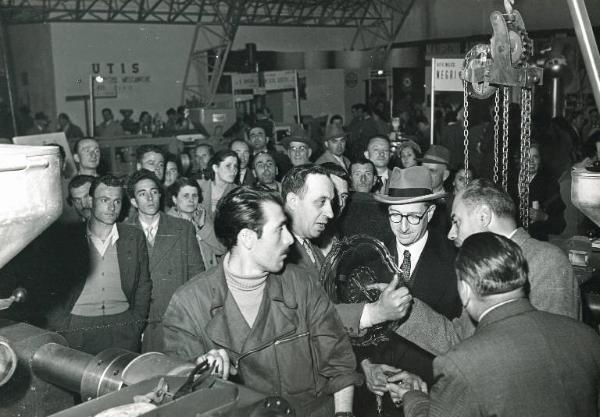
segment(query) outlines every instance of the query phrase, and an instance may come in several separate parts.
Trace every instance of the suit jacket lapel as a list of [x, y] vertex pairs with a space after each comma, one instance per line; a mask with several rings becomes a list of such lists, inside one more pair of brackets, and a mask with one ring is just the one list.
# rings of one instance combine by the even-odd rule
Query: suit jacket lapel
[[130, 271], [132, 264], [133, 257], [132, 248], [136, 244], [133, 240], [133, 235], [129, 233], [125, 233], [122, 227], [117, 224], [119, 235], [116, 245], [117, 249], [117, 255], [121, 280], [121, 284], [125, 294], [129, 297], [128, 293], [131, 282], [128, 282], [128, 278], [133, 277], [133, 275]]
[[157, 232], [155, 238], [152, 256], [150, 259], [150, 266], [149, 264], [150, 272], [154, 270], [156, 266], [160, 263], [165, 256], [176, 243], [178, 239], [178, 236], [170, 225], [164, 213], [161, 212]]

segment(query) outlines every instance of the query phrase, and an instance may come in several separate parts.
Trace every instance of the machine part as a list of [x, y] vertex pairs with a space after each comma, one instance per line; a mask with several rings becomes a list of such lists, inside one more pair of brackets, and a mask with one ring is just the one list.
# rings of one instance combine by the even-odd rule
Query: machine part
[[150, 411], [155, 409], [156, 405], [148, 403], [133, 403], [129, 404], [122, 405], [105, 410], [92, 417], [136, 417], [141, 416]]
[[85, 370], [90, 362], [94, 359], [92, 355], [72, 349], [61, 344], [55, 343], [47, 343], [39, 348], [35, 353], [32, 360], [32, 371], [39, 377], [55, 385], [75, 393], [79, 393], [81, 383]]
[[521, 162], [518, 185], [519, 201], [519, 210], [521, 223], [526, 230], [528, 228], [529, 220], [529, 190], [530, 176], [529, 172], [530, 148], [531, 104], [531, 90], [523, 89], [521, 91], [521, 132], [520, 139], [521, 149], [520, 147]]
[[49, 343], [63, 346], [67, 344], [66, 340], [59, 334], [35, 327], [25, 323], [18, 323], [6, 320], [0, 320], [0, 337], [6, 341], [17, 357], [16, 369], [11, 379], [0, 387], [0, 415], [5, 416], [34, 417], [44, 417], [74, 405], [74, 399], [72, 393], [39, 377], [32, 369], [33, 356], [43, 346]]
[[10, 380], [14, 373], [17, 365], [17, 358], [16, 354], [9, 344], [7, 340], [0, 338], [0, 386], [2, 386]]
[[467, 81], [463, 79], [463, 107], [464, 111], [463, 126], [463, 134], [464, 138], [463, 142], [464, 150], [464, 161], [465, 179], [465, 183], [468, 184], [469, 180], [469, 156], [468, 143], [469, 129], [468, 131], [469, 123], [468, 119], [469, 115], [468, 107], [469, 103], [468, 100]]
[[503, 125], [502, 154], [502, 188], [506, 191], [508, 190], [507, 186], [508, 176], [508, 165], [509, 129], [509, 106], [510, 88], [505, 86], [503, 89]]
[[488, 63], [491, 59], [491, 55], [489, 45], [479, 44], [473, 47], [467, 54], [463, 66], [463, 80], [478, 80], [467, 82], [467, 90], [469, 95], [479, 99], [486, 99], [495, 93], [496, 87], [490, 85], [488, 73], [489, 72]]
[[122, 372], [121, 377], [125, 384], [129, 386], [144, 380], [158, 375], [181, 376], [187, 375], [193, 370], [195, 365], [190, 362], [186, 362], [159, 352], [149, 352], [140, 355], [133, 359], [129, 363]]
[[62, 211], [62, 191], [60, 157], [58, 147], [54, 146], [33, 146], [7, 145], [1, 144], [0, 149], [0, 188], [12, 197], [4, 199], [0, 207], [0, 235], [3, 243], [0, 247], [0, 269], [5, 264], [55, 220], [59, 217]]
[[[345, 303], [374, 302], [379, 298], [380, 291], [367, 288], [367, 285], [380, 282], [380, 277], [376, 276], [372, 269], [357, 261], [356, 253], [369, 258], [361, 259], [372, 263], [379, 260], [386, 270], [392, 274], [398, 275], [404, 279], [402, 272], [398, 267], [386, 247], [381, 241], [365, 235], [355, 235], [343, 239], [335, 244], [326, 258], [320, 273], [320, 280], [326, 292], [334, 302]], [[397, 327], [398, 322], [387, 322], [382, 324], [371, 327], [364, 336], [351, 338], [352, 346], [361, 347], [376, 345], [389, 340], [389, 333]], [[364, 249], [371, 249], [375, 256], [371, 257], [369, 251]]]
[[494, 117], [494, 160], [493, 177], [494, 183], [498, 183], [499, 161], [499, 99], [500, 91], [501, 90], [497, 89], [495, 94]]
[[576, 35], [590, 82], [592, 92], [593, 92], [597, 108], [600, 108], [600, 55], [584, 0], [567, 0], [568, 7], [573, 21]]
[[574, 205], [586, 216], [593, 221], [596, 225], [600, 226], [600, 172], [593, 172], [586, 168], [574, 168], [571, 172], [572, 179], [571, 192], [571, 198]]
[[32, 369], [37, 376], [55, 385], [75, 393], [80, 393], [83, 399], [95, 398], [102, 395], [159, 375], [186, 375], [194, 368], [194, 364], [156, 352], [151, 352], [141, 355], [121, 349], [108, 349], [95, 356], [55, 343], [48, 343], [38, 349], [32, 359]]

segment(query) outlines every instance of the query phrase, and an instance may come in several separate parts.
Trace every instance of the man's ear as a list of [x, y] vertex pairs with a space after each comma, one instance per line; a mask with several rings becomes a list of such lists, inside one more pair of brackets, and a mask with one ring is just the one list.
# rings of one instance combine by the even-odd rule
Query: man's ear
[[299, 200], [299, 196], [293, 192], [289, 192], [286, 196], [285, 201], [285, 206], [291, 210], [294, 211], [296, 208], [298, 204]]
[[130, 201], [131, 205], [137, 209], [139, 209], [138, 205], [135, 199], [136, 198], [130, 198]]
[[444, 172], [443, 179], [443, 181], [446, 181], [450, 174], [450, 171], [446, 168]]
[[436, 209], [436, 205], [434, 204], [432, 204], [428, 209], [427, 218], [429, 223], [431, 221]]
[[470, 301], [471, 296], [473, 291], [469, 284], [465, 281], [459, 278], [458, 283], [458, 293], [464, 309], [465, 308], [466, 308]]
[[77, 153], [74, 153], [73, 155], [74, 161], [78, 164], [80, 164], [80, 159]]
[[136, 169], [137, 171], [141, 170], [142, 166], [141, 167], [141, 163], [137, 162], [136, 165]]
[[308, 147], [308, 153], [307, 151], [308, 158], [310, 158], [312, 154], [312, 148], [310, 147]]
[[486, 229], [488, 229], [491, 222], [493, 218], [493, 212], [490, 206], [486, 204], [481, 204], [477, 206], [477, 207], [474, 213], [475, 215], [475, 219], [479, 225]]
[[247, 250], [251, 250], [252, 249], [257, 238], [257, 234], [254, 231], [247, 228], [243, 228], [238, 234], [238, 244], [242, 246]]
[[364, 153], [364, 157], [367, 159], [369, 159], [369, 154], [368, 150], [365, 150]]

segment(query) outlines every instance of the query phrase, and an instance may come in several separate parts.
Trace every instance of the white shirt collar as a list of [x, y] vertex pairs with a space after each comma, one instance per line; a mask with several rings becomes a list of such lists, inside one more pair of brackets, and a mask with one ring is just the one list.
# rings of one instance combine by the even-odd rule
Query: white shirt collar
[[88, 238], [101, 255], [104, 256], [108, 247], [115, 244], [119, 238], [118, 229], [116, 223], [115, 223], [104, 241], [92, 233], [90, 229], [88, 223], [87, 230]]
[[519, 298], [515, 298], [507, 300], [506, 300], [488, 308], [489, 309], [484, 310], [477, 321], [479, 322], [488, 314], [492, 311], [504, 305], [518, 300], [522, 298], [520, 296]]
[[514, 230], [510, 233], [510, 234], [506, 236], [507, 238], [512, 240], [513, 236], [514, 236], [518, 229], [518, 228]]
[[147, 229], [152, 229], [157, 230], [158, 224], [160, 220], [160, 213], [155, 220], [150, 224], [147, 223], [143, 221], [141, 217], [138, 217], [140, 223], [144, 232], [146, 233], [149, 230]]
[[398, 266], [401, 265], [404, 258], [404, 251], [407, 250], [410, 252], [411, 268], [410, 273], [412, 275], [426, 244], [428, 237], [428, 230], [418, 241], [409, 246], [405, 246], [396, 239], [398, 259]]

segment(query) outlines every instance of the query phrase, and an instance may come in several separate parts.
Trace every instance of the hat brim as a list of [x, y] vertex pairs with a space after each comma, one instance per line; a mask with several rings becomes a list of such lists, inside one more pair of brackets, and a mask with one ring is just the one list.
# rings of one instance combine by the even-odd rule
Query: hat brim
[[310, 139], [306, 138], [302, 138], [292, 137], [289, 136], [284, 138], [281, 141], [281, 145], [285, 147], [286, 148], [288, 148], [292, 142], [298, 142], [303, 143], [314, 149], [316, 147], [316, 143]]
[[387, 195], [377, 194], [373, 194], [374, 199], [379, 202], [387, 204], [395, 205], [408, 204], [420, 202], [433, 201], [447, 196], [447, 192], [441, 191], [443, 192], [439, 192], [421, 196], [411, 197], [391, 197]]
[[431, 159], [426, 157], [418, 160], [422, 163], [427, 163], [443, 165], [449, 166], [449, 162], [444, 161], [435, 159]]

